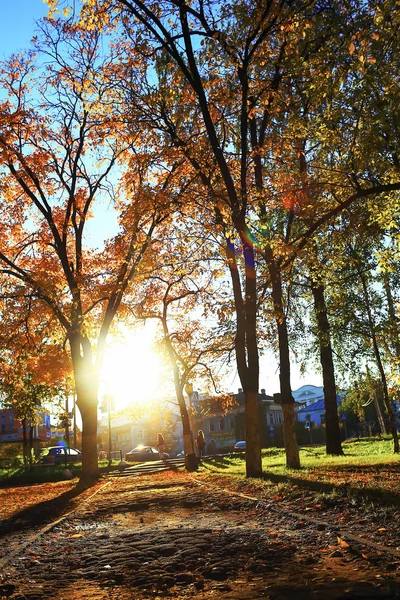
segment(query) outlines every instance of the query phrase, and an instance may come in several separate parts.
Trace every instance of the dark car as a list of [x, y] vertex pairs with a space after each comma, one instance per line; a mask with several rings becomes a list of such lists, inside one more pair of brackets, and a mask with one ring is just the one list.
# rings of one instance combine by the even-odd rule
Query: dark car
[[[125, 454], [125, 460], [128, 462], [142, 462], [158, 460], [160, 459], [158, 450], [156, 448], [149, 446], [138, 446], [129, 452]], [[164, 458], [169, 458], [169, 454], [164, 451]]]
[[74, 448], [66, 448], [62, 446], [56, 446], [45, 448], [41, 453], [39, 461], [42, 464], [61, 464], [75, 462], [82, 462], [82, 453], [78, 450]]
[[244, 452], [246, 449], [246, 441], [237, 441], [233, 449], [234, 451], [239, 452], [237, 451]]

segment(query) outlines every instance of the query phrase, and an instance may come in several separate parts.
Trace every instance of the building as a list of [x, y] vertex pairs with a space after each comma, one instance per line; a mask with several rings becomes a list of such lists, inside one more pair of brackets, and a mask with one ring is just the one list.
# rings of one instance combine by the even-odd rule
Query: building
[[[206, 444], [206, 453], [211, 454], [218, 451], [231, 450], [236, 442], [245, 439], [245, 396], [241, 387], [237, 392], [221, 397], [203, 397], [193, 401], [194, 417], [194, 431], [201, 429], [204, 433]], [[283, 421], [282, 407], [279, 402], [279, 395], [268, 396], [263, 388], [259, 394], [260, 409], [260, 417], [264, 420], [263, 424], [273, 438], [275, 426], [281, 425]]]
[[324, 399], [324, 395], [323, 386], [304, 385], [297, 389], [298, 390], [293, 390], [292, 393], [295, 401], [303, 407], [317, 402]]
[[[322, 392], [322, 396], [313, 402], [309, 404], [303, 404], [303, 406], [297, 410], [297, 421], [308, 422], [315, 426], [320, 426], [325, 424], [325, 403], [323, 391]], [[336, 394], [336, 401], [338, 407], [341, 402], [341, 398], [339, 394]]]
[[183, 448], [182, 422], [179, 415], [169, 410], [165, 402], [149, 411], [145, 411], [134, 419], [131, 410], [121, 411], [117, 414], [111, 414], [110, 424], [108, 419], [108, 415], [103, 413], [98, 428], [98, 451], [108, 453], [111, 437], [111, 451], [113, 455], [120, 453], [124, 457], [127, 452], [140, 445], [146, 445], [155, 446], [158, 431], [163, 433], [166, 443], [167, 451], [174, 454]]
[[30, 439], [38, 441], [50, 441], [50, 414], [47, 410], [35, 409], [36, 416], [35, 420], [32, 424], [28, 419], [19, 420], [16, 409], [0, 409], [0, 442], [6, 443], [23, 441], [24, 437], [24, 425], [25, 427], [25, 435], [26, 439]]

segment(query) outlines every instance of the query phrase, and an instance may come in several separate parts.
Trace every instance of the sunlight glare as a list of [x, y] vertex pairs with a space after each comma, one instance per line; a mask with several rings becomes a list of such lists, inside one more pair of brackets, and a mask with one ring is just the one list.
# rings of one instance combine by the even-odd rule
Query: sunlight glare
[[144, 327], [123, 331], [124, 340], [111, 337], [105, 355], [101, 379], [101, 387], [100, 394], [111, 394], [114, 398], [116, 411], [120, 410], [130, 406], [136, 406], [145, 404], [152, 398], [160, 393], [161, 383], [162, 378], [161, 373], [162, 367], [160, 359], [154, 351], [153, 346], [155, 327], [147, 324]]

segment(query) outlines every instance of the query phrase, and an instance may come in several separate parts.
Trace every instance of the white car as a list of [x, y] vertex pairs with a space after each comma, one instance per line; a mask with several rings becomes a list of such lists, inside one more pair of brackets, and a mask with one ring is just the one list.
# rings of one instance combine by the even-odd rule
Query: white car
[[[130, 462], [143, 462], [159, 460], [159, 452], [156, 448], [149, 446], [142, 446], [142, 445], [133, 449], [129, 452], [125, 454], [125, 461]], [[168, 453], [164, 452], [164, 458], [168, 459], [170, 457]]]

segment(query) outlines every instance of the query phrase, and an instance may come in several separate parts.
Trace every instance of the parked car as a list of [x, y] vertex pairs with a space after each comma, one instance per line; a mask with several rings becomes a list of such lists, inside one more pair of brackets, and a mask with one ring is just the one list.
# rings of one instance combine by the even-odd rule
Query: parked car
[[234, 451], [239, 452], [244, 452], [246, 449], [246, 441], [237, 441], [233, 449]]
[[[159, 453], [157, 449], [153, 447], [149, 446], [138, 446], [133, 449], [129, 452], [125, 454], [125, 460], [128, 462], [143, 462], [150, 461], [159, 460]], [[170, 457], [168, 453], [164, 452], [164, 457], [168, 458]]]
[[179, 452], [176, 457], [179, 458], [183, 458], [185, 457], [185, 453], [183, 450]]
[[74, 448], [66, 448], [63, 446], [57, 446], [53, 447], [44, 448], [41, 453], [39, 461], [42, 464], [62, 464], [66, 461], [67, 463], [76, 462], [81, 462], [82, 458], [82, 453], [78, 450]]

